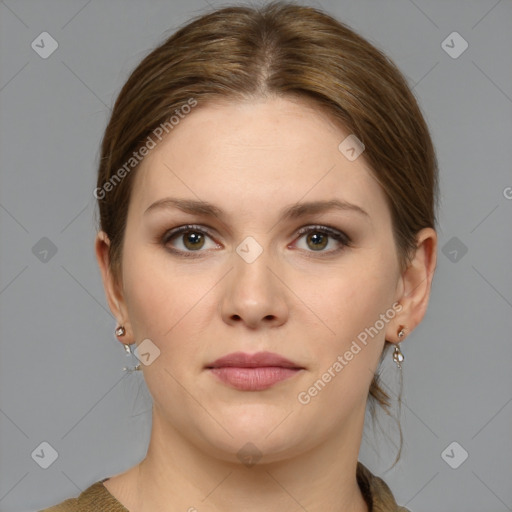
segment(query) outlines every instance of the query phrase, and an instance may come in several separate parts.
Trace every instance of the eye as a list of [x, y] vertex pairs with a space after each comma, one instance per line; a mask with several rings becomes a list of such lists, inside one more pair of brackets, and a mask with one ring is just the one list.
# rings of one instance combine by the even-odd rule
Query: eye
[[[300, 229], [298, 233], [300, 236], [299, 240], [303, 238], [306, 246], [305, 250], [311, 252], [334, 253], [350, 245], [350, 238], [344, 233], [335, 229], [324, 226], [310, 226]], [[330, 250], [323, 250], [329, 246], [330, 241], [334, 241], [334, 248]], [[304, 247], [299, 247], [300, 249], [304, 249]]]
[[[161, 239], [161, 244], [170, 251], [186, 257], [194, 257], [193, 252], [197, 253], [204, 252], [208, 249], [215, 249], [222, 246], [213, 241], [213, 236], [206, 228], [194, 225], [185, 225], [173, 229], [166, 232]], [[299, 236], [298, 241], [304, 240], [306, 247], [297, 247], [308, 252], [314, 252], [331, 254], [337, 252], [350, 245], [351, 241], [349, 237], [344, 233], [336, 229], [325, 226], [318, 225], [304, 227], [297, 232]], [[325, 250], [328, 246], [335, 244], [331, 250]], [[207, 246], [210, 240], [210, 247]]]
[[[211, 241], [211, 236], [207, 230], [193, 225], [185, 225], [166, 232], [162, 238], [162, 244], [173, 252], [187, 253], [194, 252], [200, 252], [204, 248], [208, 249], [207, 242], [209, 238]], [[212, 241], [212, 248], [217, 248], [220, 246]]]

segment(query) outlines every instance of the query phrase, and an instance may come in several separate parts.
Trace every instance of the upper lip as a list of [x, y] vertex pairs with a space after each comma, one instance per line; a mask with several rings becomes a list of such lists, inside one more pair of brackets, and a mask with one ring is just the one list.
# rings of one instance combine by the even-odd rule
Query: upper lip
[[277, 354], [269, 352], [260, 352], [253, 354], [249, 354], [241, 352], [235, 352], [222, 357], [207, 365], [206, 368], [237, 367], [253, 368], [262, 367], [277, 367], [303, 369], [303, 367]]

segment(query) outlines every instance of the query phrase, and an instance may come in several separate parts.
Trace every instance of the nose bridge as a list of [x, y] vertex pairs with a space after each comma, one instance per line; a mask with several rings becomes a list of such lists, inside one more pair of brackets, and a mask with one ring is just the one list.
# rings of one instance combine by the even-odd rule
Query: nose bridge
[[253, 260], [248, 261], [238, 254], [234, 258], [234, 282], [246, 288], [244, 291], [248, 293], [261, 293], [268, 292], [271, 286], [270, 282], [272, 275], [268, 267], [270, 266], [270, 256], [267, 251], [264, 251]]
[[230, 322], [234, 320], [245, 322], [253, 327], [259, 322], [271, 320], [278, 323], [285, 321], [287, 310], [285, 291], [273, 273], [277, 272], [275, 260], [272, 256], [270, 249], [261, 245], [252, 237], [246, 237], [237, 247], [233, 254], [233, 270], [229, 276], [222, 305], [222, 314], [225, 321]]
[[232, 280], [232, 285], [236, 285], [237, 289], [232, 291], [238, 293], [239, 297], [254, 301], [261, 301], [268, 300], [272, 290], [274, 283], [271, 282], [274, 278], [268, 267], [272, 264], [272, 258], [268, 247], [264, 248], [252, 237], [248, 237], [237, 246], [233, 259], [234, 269]]

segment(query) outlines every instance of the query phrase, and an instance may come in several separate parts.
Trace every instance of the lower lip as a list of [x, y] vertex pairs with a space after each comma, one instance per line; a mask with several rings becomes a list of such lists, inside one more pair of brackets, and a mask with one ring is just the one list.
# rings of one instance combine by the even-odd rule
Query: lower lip
[[211, 372], [223, 382], [237, 389], [245, 391], [259, 391], [267, 389], [279, 382], [287, 379], [297, 374], [301, 370], [294, 368], [272, 367], [258, 367], [254, 368], [240, 367], [222, 367], [209, 369]]

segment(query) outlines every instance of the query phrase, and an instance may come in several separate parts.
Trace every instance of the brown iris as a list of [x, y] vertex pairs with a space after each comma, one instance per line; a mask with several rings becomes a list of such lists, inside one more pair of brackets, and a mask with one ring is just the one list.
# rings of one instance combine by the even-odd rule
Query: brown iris
[[183, 239], [185, 247], [190, 250], [195, 250], [200, 249], [203, 247], [205, 239], [203, 234], [193, 231], [184, 234]]
[[[307, 235], [306, 241], [309, 247], [316, 251], [323, 249], [326, 247], [328, 240], [328, 235], [322, 233], [316, 232], [312, 232]], [[308, 244], [312, 241], [313, 245]]]

